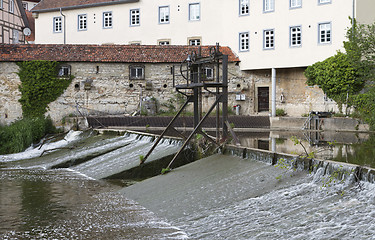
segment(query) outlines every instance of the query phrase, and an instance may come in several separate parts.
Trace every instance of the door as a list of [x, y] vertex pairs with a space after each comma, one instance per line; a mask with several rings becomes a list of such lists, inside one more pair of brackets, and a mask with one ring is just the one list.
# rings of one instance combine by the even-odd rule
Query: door
[[258, 112], [267, 111], [269, 111], [269, 87], [258, 87]]

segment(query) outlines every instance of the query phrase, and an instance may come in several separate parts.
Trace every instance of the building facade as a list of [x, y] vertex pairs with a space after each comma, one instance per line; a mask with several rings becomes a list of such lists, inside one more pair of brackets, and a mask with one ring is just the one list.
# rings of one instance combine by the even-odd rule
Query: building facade
[[[200, 1], [188, 0], [119, 0], [115, 1], [101, 0], [82, 1], [78, 0], [62, 1], [44, 0], [32, 10], [36, 19], [36, 43], [71, 44], [130, 44], [153, 45], [213, 45], [217, 42], [225, 46], [229, 46], [240, 59], [239, 68], [248, 78], [244, 79], [252, 90], [248, 97], [253, 99], [252, 107], [244, 106], [244, 114], [263, 113], [268, 114], [269, 110], [274, 116], [276, 107], [283, 109], [290, 115], [294, 116], [314, 110], [319, 111], [337, 110], [333, 103], [318, 89], [306, 86], [303, 72], [307, 66], [330, 57], [343, 48], [346, 32], [350, 25], [349, 17], [354, 17], [365, 24], [374, 21], [375, 0], [230, 0], [226, 1], [208, 0]], [[295, 88], [303, 89], [302, 94], [296, 94]]]
[[29, 26], [25, 11], [20, 0], [0, 0], [0, 43], [11, 44], [25, 43], [25, 38], [24, 29], [29, 27]]
[[[171, 67], [176, 66], [175, 75], [179, 75], [180, 63], [193, 51], [198, 51], [198, 47], [182, 46], [165, 46], [99, 45], [42, 45], [36, 44], [20, 45], [2, 44], [0, 50], [0, 124], [9, 123], [22, 117], [22, 108], [18, 101], [21, 96], [19, 89], [21, 82], [17, 73], [19, 69], [16, 63], [20, 61], [45, 60], [62, 62], [58, 72], [58, 77], [64, 82], [69, 74], [74, 76], [72, 83], [58, 99], [50, 104], [48, 113], [56, 124], [60, 124], [62, 119], [70, 115], [77, 115], [81, 113], [89, 115], [116, 115], [131, 114], [140, 110], [140, 102], [142, 98], [146, 103], [148, 99], [154, 99], [161, 107], [171, 99], [176, 99], [176, 93], [173, 83], [173, 78], [178, 85], [187, 81], [178, 76], [174, 79]], [[229, 72], [240, 72], [238, 65], [239, 60], [228, 47], [220, 47], [220, 51], [228, 56], [229, 62]], [[230, 80], [230, 104], [235, 104], [236, 93], [235, 89], [240, 82], [236, 81], [233, 76], [229, 76]], [[215, 97], [205, 92], [203, 102], [205, 106], [211, 104], [215, 101]], [[202, 47], [202, 54], [205, 56], [209, 55], [209, 47]], [[209, 66], [211, 74], [215, 72], [215, 66]], [[207, 74], [207, 78], [213, 75]]]

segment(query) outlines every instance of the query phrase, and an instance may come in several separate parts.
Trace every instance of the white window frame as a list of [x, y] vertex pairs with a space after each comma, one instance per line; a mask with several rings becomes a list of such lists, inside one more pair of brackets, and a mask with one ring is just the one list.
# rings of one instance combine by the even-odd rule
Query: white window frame
[[301, 47], [302, 45], [302, 26], [298, 25], [300, 26], [291, 26], [289, 31], [290, 39], [290, 47]]
[[[332, 26], [331, 22], [323, 22], [318, 24], [318, 43], [321, 44], [330, 44], [332, 41]], [[325, 27], [329, 26], [328, 27], [328, 28]]]
[[199, 38], [190, 38], [189, 41], [189, 45], [192, 46], [197, 46], [201, 45], [201, 39]]
[[159, 24], [169, 24], [170, 22], [170, 10], [169, 6], [159, 6], [158, 17], [159, 15]]
[[201, 12], [200, 14], [200, 3], [190, 3], [189, 6], [189, 21], [200, 21], [201, 17], [200, 16]]
[[140, 26], [140, 9], [138, 8], [136, 9], [130, 9], [130, 24], [128, 25], [133, 26]]
[[263, 0], [263, 12], [271, 12], [275, 11], [275, 0]]
[[290, 8], [292, 9], [297, 8], [301, 8], [302, 6], [302, 0], [290, 0]]
[[329, 4], [333, 1], [331, 0], [318, 0], [318, 4], [321, 5], [325, 4]]
[[113, 16], [112, 11], [106, 11], [105, 13], [104, 11], [102, 15], [103, 19], [103, 28], [105, 29], [109, 29], [113, 28]]
[[275, 30], [273, 29], [267, 29], [263, 30], [263, 49], [266, 50], [270, 50], [275, 49]]
[[212, 67], [204, 67], [203, 69], [203, 73], [205, 77], [203, 78], [206, 80], [213, 80], [214, 78], [214, 68]]
[[248, 32], [240, 32], [239, 35], [239, 51], [241, 52], [245, 52], [249, 51], [250, 47], [250, 33]]
[[61, 33], [62, 31], [62, 17], [60, 16], [58, 17], [53, 17], [53, 32], [56, 33]]
[[77, 16], [78, 24], [78, 31], [86, 31], [87, 29], [87, 14], [80, 14]]
[[14, 0], [9, 0], [9, 11], [10, 13], [14, 13]]
[[241, 16], [245, 16], [250, 14], [250, 5], [249, 1], [251, 0], [239, 0], [239, 15]]
[[[145, 78], [145, 66], [143, 65], [130, 65], [129, 68], [129, 79], [132, 80], [144, 80]], [[133, 74], [134, 73], [136, 74]]]

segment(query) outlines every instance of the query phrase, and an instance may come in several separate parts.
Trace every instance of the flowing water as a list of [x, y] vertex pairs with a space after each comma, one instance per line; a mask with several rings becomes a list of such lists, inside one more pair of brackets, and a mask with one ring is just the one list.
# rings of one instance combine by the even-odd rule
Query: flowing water
[[[94, 135], [83, 132], [70, 132], [64, 139], [29, 148], [24, 153], [0, 156], [0, 239], [203, 239], [375, 239], [375, 184], [371, 181], [353, 182], [353, 167], [344, 167], [344, 171], [352, 175], [342, 180], [331, 177], [336, 174], [334, 169], [329, 170], [330, 163], [310, 174], [306, 171], [277, 168], [264, 162], [230, 156], [218, 155], [203, 159], [175, 170], [166, 175], [154, 177], [125, 188], [100, 179], [138, 164], [140, 155], [145, 155], [155, 138], [133, 134], [127, 134], [123, 136], [112, 136]], [[149, 162], [177, 151], [181, 143], [174, 140], [163, 140], [149, 160]], [[373, 150], [370, 142], [365, 151]], [[59, 166], [70, 167], [62, 169], [52, 169]], [[132, 190], [138, 191], [135, 195], [130, 194]]]
[[[89, 161], [70, 168], [73, 169], [88, 176], [96, 179], [100, 179], [108, 177], [118, 173], [125, 170], [139, 166], [140, 156], [145, 156], [153, 144], [153, 137], [142, 136], [136, 141], [133, 139], [131, 144], [92, 159]], [[165, 139], [160, 142], [150, 156], [147, 161], [151, 161], [176, 153], [179, 149], [181, 145], [181, 141]]]
[[187, 232], [191, 238], [196, 239], [294, 239], [341, 239], [375, 239], [375, 184], [362, 183], [361, 190], [355, 185], [349, 186], [336, 186], [332, 189], [322, 188], [321, 182], [313, 177], [307, 177], [295, 185], [282, 189], [273, 191], [257, 197], [246, 199], [214, 209], [208, 209], [174, 221], [179, 227]]
[[158, 218], [152, 213], [134, 202], [115, 192], [116, 188], [108, 183], [91, 180], [76, 172], [65, 170], [23, 170], [19, 169], [7, 170], [0, 170], [0, 239], [186, 239], [186, 234], [177, 228]]
[[[0, 212], [0, 239], [186, 239], [186, 234], [177, 228], [158, 218], [154, 214], [133, 201], [116, 192], [120, 187], [98, 179], [120, 171], [122, 166], [130, 167], [139, 164], [139, 154], [146, 154], [153, 142], [154, 138], [136, 134], [126, 134], [120, 137], [114, 136], [93, 135], [89, 132], [72, 131], [59, 141], [46, 143], [40, 146], [32, 147], [21, 153], [0, 156]], [[158, 153], [151, 155], [149, 161], [177, 152], [180, 142], [173, 140], [163, 140], [158, 148]], [[67, 169], [50, 169], [60, 165], [73, 165]]]
[[[332, 177], [337, 169], [328, 169], [334, 165], [327, 165], [310, 174], [305, 171], [280, 169], [262, 162], [230, 156], [216, 155], [193, 163], [177, 169], [164, 177], [155, 177], [120, 190], [124, 195], [133, 199], [160, 216], [165, 216], [170, 222], [187, 233], [190, 239], [290, 239], [362, 239], [375, 239], [375, 184], [368, 182], [353, 182], [354, 177], [350, 166], [339, 168], [351, 175], [345, 179]], [[190, 176], [190, 180], [185, 179]]]

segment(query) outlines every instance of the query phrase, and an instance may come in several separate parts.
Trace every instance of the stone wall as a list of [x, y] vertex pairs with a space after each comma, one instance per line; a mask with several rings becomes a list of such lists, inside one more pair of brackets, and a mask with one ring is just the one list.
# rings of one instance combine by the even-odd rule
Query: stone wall
[[[75, 78], [65, 92], [55, 101], [49, 104], [48, 114], [52, 117], [55, 123], [60, 124], [62, 119], [67, 116], [86, 115], [132, 114], [138, 110], [141, 98], [155, 99], [160, 107], [170, 99], [173, 99], [177, 108], [176, 92], [173, 86], [173, 77], [171, 73], [172, 64], [167, 63], [145, 64], [145, 80], [129, 80], [129, 63], [104, 63], [70, 62], [71, 72]], [[336, 110], [335, 102], [325, 101], [323, 92], [318, 87], [308, 87], [305, 83], [306, 79], [303, 75], [303, 68], [277, 70], [277, 108], [283, 108], [289, 116], [299, 116], [312, 110], [321, 111]], [[234, 63], [229, 63], [228, 75], [229, 81], [228, 107], [231, 108], [236, 105], [240, 105], [240, 115], [246, 115], [261, 114], [268, 115], [269, 111], [258, 113], [258, 87], [269, 87], [269, 104], [271, 108], [271, 70], [241, 71], [238, 65]], [[21, 106], [18, 101], [20, 94], [18, 87], [20, 81], [17, 74], [18, 68], [15, 63], [0, 62], [0, 123], [8, 123], [22, 116]], [[207, 110], [216, 99], [203, 90], [203, 112]], [[176, 77], [176, 84], [186, 83], [182, 77]], [[179, 73], [179, 65], [174, 71]], [[280, 99], [282, 94], [284, 98]]]
[[7, 124], [17, 119], [22, 117], [22, 111], [20, 103], [17, 101], [21, 98], [21, 94], [18, 88], [20, 82], [19, 78], [17, 74], [19, 67], [14, 63], [8, 63], [2, 62], [0, 65], [0, 124]]
[[[277, 88], [277, 108], [284, 109], [286, 113], [290, 116], [301, 116], [308, 113], [312, 111], [338, 111], [336, 103], [332, 100], [326, 98], [322, 90], [317, 86], [310, 87], [306, 85], [306, 77], [304, 76], [304, 72], [305, 68], [295, 68], [291, 69], [285, 69], [277, 70], [276, 84]], [[282, 102], [281, 96], [283, 96], [283, 100]]]

